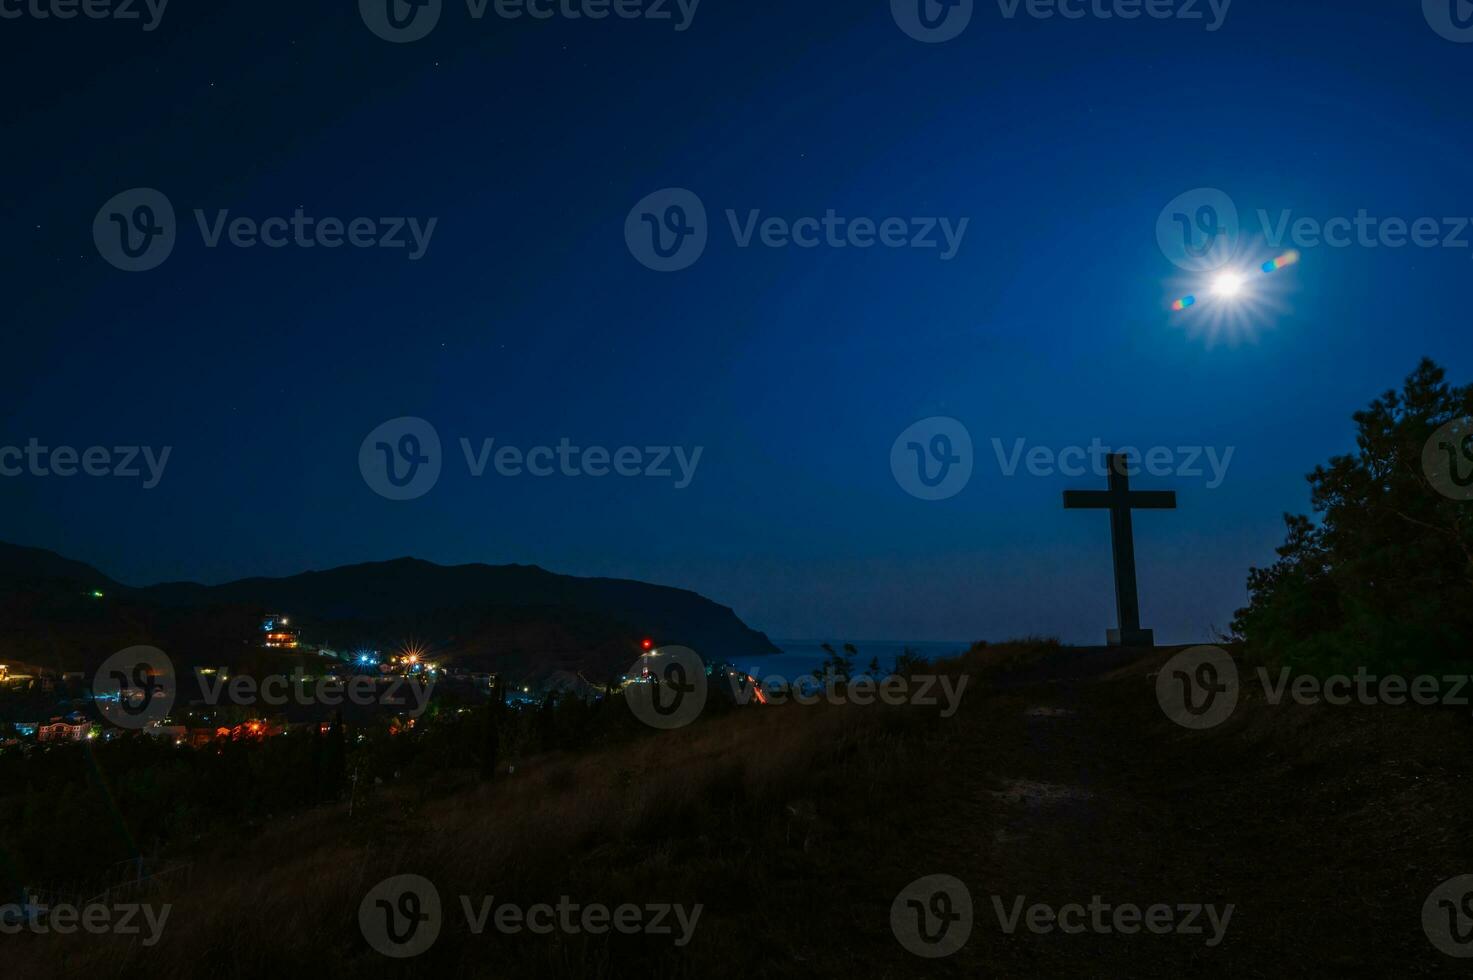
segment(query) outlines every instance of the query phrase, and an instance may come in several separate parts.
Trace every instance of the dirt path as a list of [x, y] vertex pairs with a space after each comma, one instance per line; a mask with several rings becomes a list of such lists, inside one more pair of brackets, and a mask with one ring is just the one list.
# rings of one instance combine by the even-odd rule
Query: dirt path
[[[862, 867], [845, 866], [829, 889], [836, 902], [864, 903], [860, 921], [812, 908], [788, 910], [822, 931], [847, 920], [852, 943], [808, 956], [842, 972], [863, 969], [865, 976], [1326, 976], [1361, 971], [1400, 976], [1467, 975], [1467, 964], [1435, 950], [1421, 927], [1422, 906], [1436, 884], [1473, 870], [1468, 804], [1473, 803], [1473, 742], [1467, 709], [1269, 705], [1246, 670], [1243, 698], [1231, 719], [1209, 731], [1189, 731], [1170, 722], [1155, 700], [1154, 673], [1174, 650], [1133, 652], [1067, 647], [1004, 669], [984, 668], [956, 716], [941, 725], [912, 797], [888, 801], [888, 816], [856, 830], [850, 845], [875, 856]], [[970, 939], [952, 956], [928, 961], [904, 951], [888, 928], [891, 900], [906, 883], [929, 874], [949, 874], [966, 885], [975, 911]], [[1010, 934], [998, 919], [1013, 916], [1020, 898], [1027, 905], [1084, 905], [1083, 932], [1031, 932], [1024, 917]], [[1172, 932], [1124, 934], [1115, 927], [1115, 908], [1169, 906]], [[761, 971], [785, 975], [802, 960]], [[1094, 927], [1090, 903], [1107, 905]]]

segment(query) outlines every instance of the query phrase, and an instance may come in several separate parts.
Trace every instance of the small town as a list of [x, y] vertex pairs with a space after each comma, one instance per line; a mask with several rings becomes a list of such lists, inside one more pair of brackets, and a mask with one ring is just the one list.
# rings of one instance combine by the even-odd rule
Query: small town
[[[140, 731], [163, 742], [198, 749], [229, 742], [254, 742], [290, 734], [326, 734], [346, 716], [361, 741], [369, 728], [393, 735], [424, 725], [423, 716], [432, 699], [451, 713], [462, 714], [495, 700], [510, 710], [526, 710], [571, 700], [594, 705], [611, 692], [651, 679], [648, 667], [600, 684], [579, 671], [557, 670], [511, 682], [494, 672], [471, 670], [437, 660], [417, 641], [387, 649], [356, 648], [345, 653], [311, 641], [287, 614], [265, 615], [254, 640], [258, 649], [291, 654], [295, 659], [287, 671], [262, 679], [218, 667], [195, 667], [177, 679], [178, 695], [168, 716], [148, 720]], [[47, 744], [118, 740], [133, 733], [108, 722], [104, 709], [121, 697], [115, 692], [98, 692], [96, 679], [81, 671], [59, 671], [17, 661], [0, 664], [0, 752]], [[724, 663], [703, 665], [708, 676], [734, 676], [738, 684], [752, 684], [757, 704], [768, 701], [755, 679]], [[652, 653], [655, 641], [640, 640], [639, 653]]]
[[[345, 653], [309, 641], [288, 615], [271, 614], [263, 618], [255, 642], [259, 649], [292, 653], [299, 659], [281, 679], [296, 689], [296, 698], [281, 698], [281, 711], [265, 694], [266, 683], [252, 699], [257, 705], [238, 703], [231, 698], [232, 682], [243, 679], [224, 667], [196, 667], [179, 680], [180, 695], [168, 717], [151, 720], [142, 730], [150, 736], [199, 749], [216, 743], [259, 740], [291, 733], [327, 732], [332, 719], [315, 717], [330, 708], [331, 697], [316, 698], [317, 691], [340, 689], [350, 680], [371, 681], [375, 693], [355, 716], [361, 724], [379, 726], [391, 734], [413, 727], [417, 720], [393, 709], [425, 701], [434, 690], [463, 709], [486, 701], [497, 691], [500, 678], [494, 673], [441, 665], [417, 643], [406, 643], [393, 650], [358, 649]], [[54, 743], [113, 740], [126, 736], [127, 730], [106, 723], [92, 677], [81, 671], [59, 671], [15, 660], [0, 664], [0, 751]], [[514, 708], [538, 705], [549, 696], [600, 697], [607, 689], [576, 676], [552, 675], [536, 684], [517, 685], [503, 695], [506, 704]], [[404, 690], [426, 691], [422, 698], [405, 697]]]

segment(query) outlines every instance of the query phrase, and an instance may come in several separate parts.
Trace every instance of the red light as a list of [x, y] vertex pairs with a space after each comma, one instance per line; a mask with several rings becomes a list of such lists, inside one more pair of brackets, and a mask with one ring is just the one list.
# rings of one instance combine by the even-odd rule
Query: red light
[[759, 704], [764, 705], [769, 703], [760, 683], [750, 675], [746, 675], [746, 680], [753, 686], [753, 690]]
[[653, 641], [648, 638], [643, 640], [641, 645], [643, 649], [647, 651], [653, 649]]

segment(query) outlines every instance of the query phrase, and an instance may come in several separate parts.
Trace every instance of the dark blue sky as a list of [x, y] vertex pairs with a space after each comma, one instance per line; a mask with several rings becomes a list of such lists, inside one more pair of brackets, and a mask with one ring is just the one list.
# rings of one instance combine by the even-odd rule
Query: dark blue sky
[[[1060, 490], [1103, 485], [1097, 477], [1002, 475], [991, 444], [1234, 447], [1226, 478], [1140, 478], [1138, 486], [1178, 488], [1181, 510], [1136, 517], [1144, 623], [1172, 642], [1205, 638], [1244, 602], [1247, 566], [1271, 561], [1284, 512], [1308, 507], [1303, 473], [1352, 444], [1351, 413], [1431, 354], [1463, 382], [1473, 370], [1471, 247], [1314, 247], [1272, 280], [1274, 308], [1239, 315], [1221, 336], [1165, 308], [1184, 278], [1156, 246], [1157, 215], [1191, 188], [1220, 187], [1256, 230], [1255, 215], [1469, 217], [1473, 47], [1440, 38], [1416, 4], [1234, 2], [1215, 33], [1198, 21], [1009, 18], [984, 2], [960, 38], [924, 45], [900, 32], [885, 0], [770, 5], [704, 0], [686, 32], [666, 22], [473, 19], [453, 0], [429, 38], [394, 46], [368, 32], [354, 4], [212, 4], [173, 0], [155, 31], [116, 21], [0, 19], [6, 193], [0, 206], [6, 315], [0, 445], [173, 446], [158, 487], [120, 478], [0, 478], [0, 538], [59, 550], [131, 583], [276, 574], [410, 554], [442, 562], [531, 562], [560, 572], [634, 577], [696, 589], [776, 636], [969, 640], [1036, 630], [1094, 643], [1114, 616], [1105, 515], [1062, 511]], [[737, 248], [723, 212], [970, 219], [959, 254], [942, 262], [934, 249]], [[704, 447], [689, 488], [661, 479], [469, 476], [459, 438], [502, 443]], [[205, 248], [191, 211], [287, 217], [299, 206], [311, 217], [439, 218], [423, 259], [390, 249]], [[695, 266], [667, 275], [644, 269], [625, 246], [624, 218], [639, 199], [666, 186], [692, 189], [710, 212], [710, 244]], [[91, 223], [105, 200], [135, 186], [162, 190], [179, 213], [179, 239], [167, 262], [147, 273], [123, 273], [99, 257]], [[917, 500], [891, 476], [890, 445], [909, 424], [932, 415], [960, 419], [976, 444], [971, 482], [946, 501]], [[373, 493], [358, 468], [359, 443], [397, 415], [428, 419], [444, 443], [443, 475], [427, 495], [400, 503]]]

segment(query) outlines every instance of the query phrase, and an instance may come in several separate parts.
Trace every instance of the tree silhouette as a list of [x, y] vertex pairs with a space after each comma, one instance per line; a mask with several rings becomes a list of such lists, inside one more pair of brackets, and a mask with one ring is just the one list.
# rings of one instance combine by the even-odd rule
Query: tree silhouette
[[[1287, 537], [1273, 566], [1249, 570], [1250, 604], [1237, 612], [1232, 632], [1275, 659], [1327, 666], [1425, 667], [1467, 660], [1466, 642], [1473, 629], [1473, 500], [1448, 497], [1433, 481], [1444, 425], [1473, 415], [1473, 386], [1448, 386], [1443, 369], [1425, 358], [1398, 391], [1388, 391], [1356, 414], [1356, 452], [1335, 457], [1308, 476], [1318, 523], [1303, 515], [1285, 515]], [[1456, 450], [1473, 462], [1467, 435], [1460, 436]], [[1462, 462], [1454, 456], [1445, 464], [1456, 468]]]
[[813, 677], [822, 681], [847, 681], [853, 673], [854, 659], [858, 652], [852, 644], [843, 644], [844, 654], [837, 653], [830, 643], [822, 643], [821, 648], [827, 655], [820, 667], [812, 672]]

